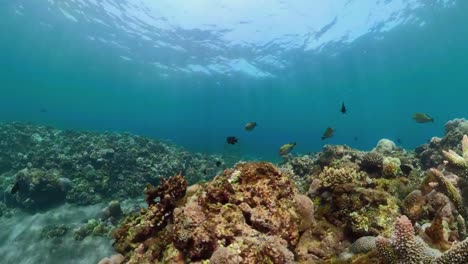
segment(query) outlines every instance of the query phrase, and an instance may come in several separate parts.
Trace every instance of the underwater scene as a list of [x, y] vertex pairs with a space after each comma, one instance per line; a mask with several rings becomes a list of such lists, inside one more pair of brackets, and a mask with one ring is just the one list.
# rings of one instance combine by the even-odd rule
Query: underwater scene
[[460, 0], [145, 0], [1, 0], [0, 11], [0, 264], [154, 264], [228, 264], [349, 263], [430, 264], [468, 263], [468, 1]]

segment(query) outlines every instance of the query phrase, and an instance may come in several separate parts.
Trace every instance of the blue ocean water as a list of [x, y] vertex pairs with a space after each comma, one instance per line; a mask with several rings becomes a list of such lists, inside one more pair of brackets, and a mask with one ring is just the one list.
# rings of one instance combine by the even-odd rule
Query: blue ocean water
[[[287, 142], [297, 142], [296, 153], [319, 151], [324, 144], [345, 144], [362, 149], [371, 149], [380, 138], [401, 139], [403, 147], [412, 148], [443, 132], [443, 125], [449, 119], [467, 116], [466, 99], [468, 95], [468, 29], [466, 25], [467, 1], [378, 0], [282, 1], [238, 1], [62, 0], [2, 0], [0, 6], [0, 121], [26, 121], [69, 129], [105, 131], [123, 131], [170, 140], [193, 151], [224, 154], [235, 153], [248, 158], [278, 160], [278, 147]], [[424, 112], [436, 118], [434, 123], [418, 124], [411, 119], [413, 112]], [[335, 128], [335, 135], [324, 142], [319, 138], [328, 126]], [[244, 123], [256, 121], [259, 126], [252, 132], [243, 131]], [[226, 136], [238, 136], [239, 144], [232, 146], [225, 143]], [[343, 101], [349, 110], [345, 115], [339, 113]]]

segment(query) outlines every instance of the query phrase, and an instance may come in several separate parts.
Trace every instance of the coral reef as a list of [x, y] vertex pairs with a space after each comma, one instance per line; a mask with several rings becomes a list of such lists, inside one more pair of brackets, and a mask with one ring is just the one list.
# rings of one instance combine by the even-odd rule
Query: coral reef
[[59, 172], [53, 169], [46, 171], [39, 169], [27, 169], [27, 168], [17, 172], [15, 176], [18, 190], [16, 195], [14, 197], [14, 204], [27, 209], [34, 210], [41, 209], [64, 202], [66, 197], [67, 187], [60, 181]]
[[[54, 128], [21, 123], [0, 124], [0, 174], [7, 173], [15, 175], [20, 185], [18, 193], [11, 195], [7, 193], [7, 205], [33, 209], [37, 209], [54, 202], [68, 202], [83, 205], [100, 203], [104, 200], [126, 199], [140, 195], [147, 182], [158, 184], [160, 177], [168, 177], [177, 173], [181, 172], [188, 176], [187, 180], [191, 183], [210, 179], [220, 171], [216, 162], [223, 162], [218, 157], [192, 153], [168, 143], [125, 133], [99, 133], [68, 131], [61, 131]], [[4, 190], [11, 189], [17, 180], [0, 181], [0, 188]]]
[[461, 139], [463, 138], [463, 135], [468, 134], [468, 121], [464, 119], [453, 119], [455, 120], [448, 121], [445, 125], [445, 134], [442, 138], [434, 137], [430, 139], [428, 143], [422, 145], [415, 149], [417, 155], [421, 162], [422, 169], [436, 168], [444, 162], [443, 151], [453, 150], [457, 149]]
[[410, 264], [415, 263], [434, 263], [438, 264], [443, 263], [466, 263], [468, 260], [468, 240], [465, 240], [452, 246], [448, 251], [442, 253], [428, 246], [423, 240], [416, 236], [414, 228], [411, 221], [404, 215], [396, 219], [395, 223], [395, 227], [391, 238], [378, 237], [376, 241], [376, 247], [379, 257], [386, 263], [406, 263]]
[[294, 252], [302, 233], [306, 233], [314, 224], [313, 204], [307, 196], [298, 194], [297, 189], [290, 179], [269, 163], [239, 163], [232, 169], [228, 169], [205, 185], [193, 187], [183, 198], [185, 191], [183, 179], [180, 175], [163, 182], [162, 186], [147, 189], [147, 200], [149, 207], [138, 214], [128, 217], [120, 228], [115, 231], [115, 247], [118, 252], [124, 255], [128, 263], [166, 263], [167, 259], [178, 260], [181, 264], [185, 260], [192, 261], [210, 261], [210, 263], [294, 263]]
[[336, 187], [336, 186], [348, 183], [352, 183], [355, 181], [359, 181], [364, 180], [367, 174], [357, 171], [353, 168], [348, 167], [346, 168], [341, 168], [325, 167], [322, 172], [318, 175], [318, 179], [320, 180], [322, 187], [328, 188], [329, 187]]
[[362, 157], [361, 166], [364, 170], [371, 172], [374, 171], [379, 171], [377, 170], [381, 169], [384, 158], [383, 155], [382, 155], [377, 152], [373, 151], [365, 153]]

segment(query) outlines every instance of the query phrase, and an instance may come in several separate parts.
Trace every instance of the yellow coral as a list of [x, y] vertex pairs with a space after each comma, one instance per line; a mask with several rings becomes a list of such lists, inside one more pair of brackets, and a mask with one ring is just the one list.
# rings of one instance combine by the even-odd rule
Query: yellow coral
[[344, 168], [335, 168], [326, 166], [323, 170], [318, 176], [318, 177], [321, 182], [322, 187], [334, 187], [341, 184], [350, 183], [364, 179], [366, 177], [366, 173], [356, 171], [356, 169], [348, 167]]
[[391, 178], [396, 177], [401, 174], [401, 170], [400, 167], [401, 163], [400, 159], [391, 157], [385, 157], [382, 164], [382, 173], [384, 177], [386, 177]]

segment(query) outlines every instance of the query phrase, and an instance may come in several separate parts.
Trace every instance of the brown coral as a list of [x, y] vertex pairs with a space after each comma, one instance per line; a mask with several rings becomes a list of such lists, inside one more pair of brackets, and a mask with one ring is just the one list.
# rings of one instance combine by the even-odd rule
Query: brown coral
[[412, 222], [416, 222], [420, 217], [424, 210], [425, 200], [425, 199], [420, 190], [416, 190], [407, 195], [407, 196], [403, 202], [403, 206], [402, 210], [404, 214], [408, 216], [408, 217]]
[[367, 176], [366, 173], [357, 171], [353, 168], [348, 167], [344, 168], [325, 167], [322, 172], [318, 176], [318, 178], [321, 182], [322, 187], [334, 187], [342, 184], [351, 183], [364, 179]]
[[[164, 244], [166, 240], [170, 241], [169, 233], [164, 229], [172, 217], [172, 212], [176, 206], [176, 202], [184, 196], [186, 188], [186, 181], [181, 175], [177, 175], [166, 180], [162, 179], [162, 184], [156, 188], [150, 186], [147, 190], [147, 201], [149, 205], [148, 209], [142, 209], [139, 215], [134, 215], [126, 218], [123, 224], [114, 233], [115, 242], [114, 247], [116, 251], [126, 256], [132, 255], [137, 248], [143, 249], [139, 251], [150, 252], [144, 257], [152, 260], [157, 259], [161, 256], [162, 252], [165, 248]], [[161, 200], [155, 201], [156, 196]]]
[[313, 205], [308, 197], [298, 194], [295, 186], [291, 179], [280, 173], [271, 163], [240, 163], [233, 169], [226, 170], [206, 185], [198, 187], [183, 199], [167, 201], [166, 199], [180, 197], [182, 186], [185, 192], [185, 184], [172, 180], [164, 181], [161, 187], [147, 189], [149, 206], [148, 210], [142, 210], [141, 215], [130, 218], [117, 232], [115, 246], [118, 251], [125, 254], [130, 263], [164, 263], [169, 260], [179, 262], [183, 260], [192, 262], [210, 260], [214, 263], [261, 263], [266, 261], [270, 263], [294, 263], [293, 251], [299, 240], [300, 232], [308, 229], [313, 222]]

